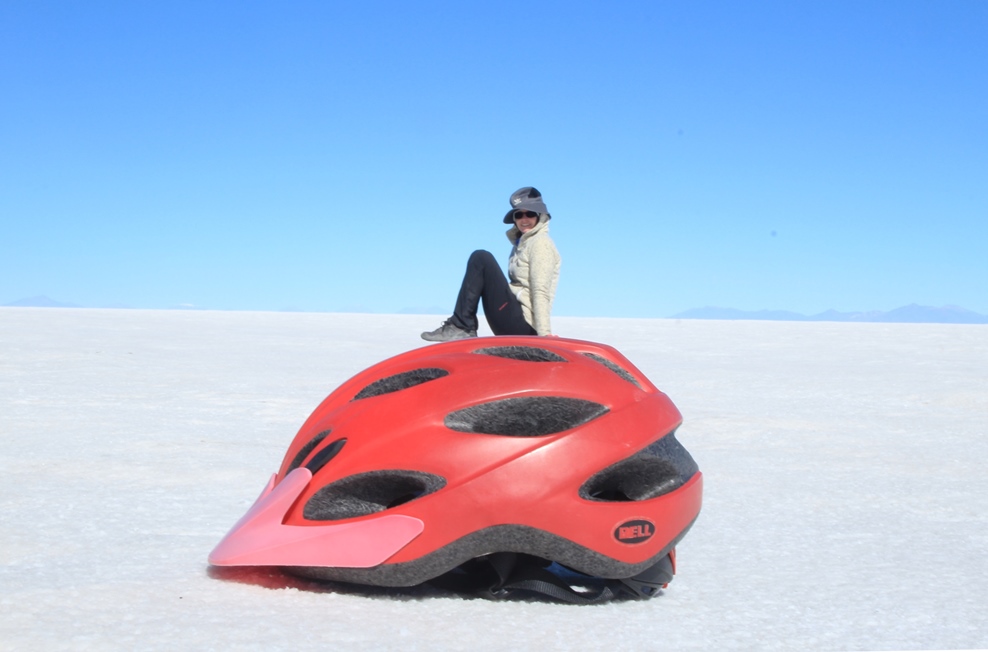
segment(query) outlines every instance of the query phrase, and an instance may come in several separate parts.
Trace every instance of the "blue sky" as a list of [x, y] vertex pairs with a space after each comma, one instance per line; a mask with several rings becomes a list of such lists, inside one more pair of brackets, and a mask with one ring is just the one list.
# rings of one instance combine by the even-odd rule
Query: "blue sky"
[[0, 16], [0, 305], [37, 294], [86, 306], [394, 312], [410, 308], [450, 310], [470, 250], [485, 247], [506, 263], [509, 248], [501, 221], [511, 191], [526, 184], [540, 188], [553, 215], [552, 234], [564, 259], [555, 313], [576, 316], [663, 317], [700, 305], [799, 311], [891, 309], [905, 304], [952, 305], [988, 312], [988, 1], [671, 2], [35, 2], [4, 0]]

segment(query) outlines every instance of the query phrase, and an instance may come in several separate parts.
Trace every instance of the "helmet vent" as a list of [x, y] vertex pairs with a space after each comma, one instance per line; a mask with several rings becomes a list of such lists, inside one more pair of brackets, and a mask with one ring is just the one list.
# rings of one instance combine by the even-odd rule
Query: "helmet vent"
[[337, 455], [346, 443], [347, 439], [343, 438], [333, 442], [318, 452], [313, 457], [306, 466], [310, 471], [314, 475], [328, 463], [332, 459]]
[[551, 351], [539, 347], [521, 346], [499, 346], [478, 349], [473, 352], [476, 353], [529, 362], [566, 362], [565, 358]]
[[422, 368], [389, 376], [378, 380], [365, 387], [352, 400], [358, 400], [395, 392], [443, 377], [449, 374], [447, 370], [436, 368]]
[[584, 424], [608, 412], [607, 406], [585, 400], [565, 397], [537, 396], [504, 399], [477, 405], [448, 414], [445, 419], [445, 427], [462, 432], [525, 437], [548, 435], [571, 429]]
[[650, 499], [670, 492], [682, 485], [683, 481], [673, 466], [666, 461], [654, 458], [648, 459], [630, 459], [613, 466], [596, 475], [580, 489], [581, 496], [590, 500], [611, 502], [638, 501]]
[[582, 498], [595, 501], [618, 502], [648, 500], [671, 492], [684, 484], [697, 472], [698, 468], [694, 460], [676, 438], [673, 432], [648, 447], [592, 476], [580, 489], [579, 493]]
[[369, 515], [401, 505], [441, 489], [446, 483], [445, 479], [436, 475], [411, 470], [382, 470], [353, 475], [324, 486], [309, 499], [304, 508], [303, 515], [305, 519], [319, 521], [333, 521]]
[[331, 433], [331, 429], [321, 432], [311, 439], [297, 454], [286, 471], [286, 474], [299, 467], [304, 460], [316, 447], [320, 443]]
[[622, 378], [640, 388], [642, 387], [630, 372], [605, 357], [591, 353], [584, 353], [585, 356], [603, 365]]

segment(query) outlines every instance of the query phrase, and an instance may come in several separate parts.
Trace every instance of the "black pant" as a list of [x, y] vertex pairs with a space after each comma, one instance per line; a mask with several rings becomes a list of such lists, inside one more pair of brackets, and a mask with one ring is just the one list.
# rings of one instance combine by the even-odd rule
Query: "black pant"
[[482, 300], [485, 317], [494, 335], [537, 335], [536, 331], [525, 321], [521, 305], [509, 287], [508, 282], [493, 255], [485, 250], [473, 251], [468, 261], [465, 275], [457, 299], [452, 319], [455, 325], [466, 330], [476, 330], [478, 326], [477, 312], [479, 304]]

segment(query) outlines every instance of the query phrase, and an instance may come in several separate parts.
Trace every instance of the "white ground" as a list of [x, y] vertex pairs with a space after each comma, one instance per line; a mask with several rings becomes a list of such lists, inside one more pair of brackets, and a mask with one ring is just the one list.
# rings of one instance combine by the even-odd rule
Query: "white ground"
[[489, 602], [430, 591], [323, 589], [268, 569], [224, 572], [207, 567], [206, 555], [257, 496], [307, 414], [339, 383], [377, 361], [423, 344], [417, 333], [438, 324], [439, 318], [414, 316], [0, 308], [0, 648], [5, 650], [90, 649], [336, 649], [340, 650], [751, 649], [872, 650], [988, 648], [988, 326], [585, 319], [556, 319], [557, 333], [614, 344], [668, 394], [686, 416], [679, 437], [705, 472], [704, 507], [698, 522], [679, 547], [679, 574], [664, 594], [650, 601], [579, 607], [543, 602]]

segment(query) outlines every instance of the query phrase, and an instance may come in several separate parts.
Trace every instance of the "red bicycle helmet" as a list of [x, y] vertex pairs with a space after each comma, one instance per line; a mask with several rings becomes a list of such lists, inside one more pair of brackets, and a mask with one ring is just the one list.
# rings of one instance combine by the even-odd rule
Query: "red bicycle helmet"
[[[618, 351], [603, 344], [559, 338], [500, 337], [466, 339], [423, 347], [379, 363], [344, 383], [318, 406], [294, 438], [281, 465], [255, 504], [211, 553], [208, 561], [217, 566], [274, 565], [311, 578], [383, 586], [410, 586], [435, 580], [451, 588], [485, 588], [498, 597], [520, 589], [574, 602], [596, 601], [623, 593], [649, 598], [673, 578], [676, 545], [698, 517], [703, 480], [695, 462], [674, 436], [682, 418], [675, 405]], [[596, 591], [573, 589], [597, 581]]]

